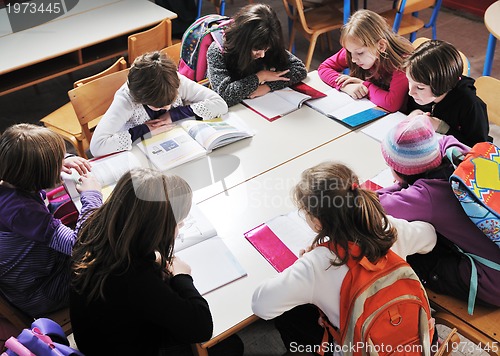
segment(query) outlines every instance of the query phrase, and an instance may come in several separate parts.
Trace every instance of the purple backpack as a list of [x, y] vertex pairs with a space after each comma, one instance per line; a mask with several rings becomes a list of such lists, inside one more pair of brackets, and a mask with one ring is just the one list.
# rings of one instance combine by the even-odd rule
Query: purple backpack
[[221, 49], [223, 45], [223, 31], [232, 20], [229, 17], [216, 14], [211, 14], [198, 18], [192, 25], [187, 28], [182, 37], [181, 46], [181, 55], [178, 72], [190, 79], [199, 82], [207, 78], [207, 63], [206, 56], [208, 48], [212, 42], [216, 42]]

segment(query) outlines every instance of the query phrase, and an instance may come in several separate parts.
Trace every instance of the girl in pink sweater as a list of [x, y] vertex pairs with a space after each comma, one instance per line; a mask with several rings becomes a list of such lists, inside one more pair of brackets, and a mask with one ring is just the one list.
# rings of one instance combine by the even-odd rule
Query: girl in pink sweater
[[[360, 10], [355, 12], [341, 30], [340, 42], [343, 47], [340, 51], [324, 61], [318, 68], [319, 77], [329, 85], [348, 94], [355, 99], [366, 97], [375, 104], [391, 112], [399, 111], [406, 103], [408, 91], [408, 81], [404, 72], [400, 68], [403, 61], [413, 50], [411, 43], [405, 38], [394, 33], [384, 18], [371, 10]], [[349, 75], [341, 73], [348, 67], [350, 71]]]

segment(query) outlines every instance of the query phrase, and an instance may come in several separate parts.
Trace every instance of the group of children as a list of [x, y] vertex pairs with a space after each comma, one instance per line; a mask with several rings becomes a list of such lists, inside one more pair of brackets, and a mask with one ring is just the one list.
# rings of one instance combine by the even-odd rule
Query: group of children
[[[499, 306], [500, 287], [496, 283], [499, 272], [468, 259], [459, 249], [500, 263], [500, 252], [466, 216], [447, 182], [453, 168], [443, 152], [453, 145], [465, 154], [474, 143], [488, 140], [488, 122], [485, 104], [475, 95], [474, 80], [462, 75], [463, 64], [457, 49], [443, 41], [428, 41], [415, 50], [409, 41], [393, 32], [383, 17], [369, 10], [358, 10], [341, 30], [341, 50], [320, 64], [318, 72], [324, 82], [356, 99], [365, 97], [388, 111], [403, 111], [409, 116], [391, 131], [382, 145], [382, 154], [393, 171], [397, 184], [376, 193], [361, 188], [355, 173], [342, 163], [326, 162], [305, 170], [294, 192], [295, 202], [318, 237], [297, 262], [275, 278], [264, 282], [254, 293], [252, 304], [255, 314], [265, 319], [274, 318], [288, 350], [292, 341], [313, 344], [321, 342], [322, 329], [317, 323], [319, 306], [333, 325], [339, 325], [340, 287], [347, 271], [345, 260], [339, 261], [321, 243], [331, 239], [341, 244], [358, 243], [367, 259], [378, 260], [390, 249], [409, 262], [426, 286], [468, 300], [472, 269], [477, 269], [477, 303]], [[134, 169], [122, 177], [104, 204], [99, 184], [91, 175], [89, 162], [77, 157], [66, 157], [63, 139], [46, 128], [20, 123], [9, 128], [0, 136], [0, 291], [7, 300], [34, 318], [69, 305], [75, 339], [81, 351], [89, 355], [130, 354], [191, 355], [189, 344], [208, 340], [212, 335], [212, 319], [208, 304], [194, 287], [188, 264], [173, 255], [174, 240], [191, 206], [192, 190], [182, 178], [146, 169]], [[202, 120], [217, 117], [239, 102], [300, 82], [308, 75], [303, 62], [286, 50], [278, 15], [266, 4], [251, 4], [241, 9], [226, 30], [223, 49], [212, 43], [207, 53], [209, 89], [180, 75], [174, 62], [158, 52], [147, 53], [135, 59], [125, 84], [118, 90], [112, 103], [95, 130], [89, 148], [97, 156], [130, 149], [139, 138], [167, 130], [173, 122], [190, 117]], [[77, 189], [81, 195], [82, 207], [75, 230], [63, 225], [46, 207], [44, 190], [60, 183], [60, 171], [77, 170], [81, 176]], [[235, 335], [209, 349], [209, 355], [242, 355], [243, 344]], [[326, 194], [337, 197], [360, 196], [359, 205], [311, 206], [314, 197]], [[317, 182], [337, 182], [321, 190]]]

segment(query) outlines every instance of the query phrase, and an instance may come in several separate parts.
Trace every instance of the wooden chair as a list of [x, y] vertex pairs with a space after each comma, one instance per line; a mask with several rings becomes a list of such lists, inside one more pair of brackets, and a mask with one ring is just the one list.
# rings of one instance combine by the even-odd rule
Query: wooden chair
[[500, 92], [500, 80], [489, 76], [482, 76], [476, 79], [475, 86], [477, 90], [477, 94], [487, 105], [488, 116], [489, 122], [494, 124], [500, 126], [500, 103], [498, 99], [498, 96]]
[[[14, 306], [4, 298], [4, 296], [0, 294], [0, 315], [13, 325], [19, 334], [24, 328], [29, 328], [34, 319], [30, 317], [26, 314]], [[66, 335], [72, 334], [72, 328], [70, 320], [69, 312], [69, 308], [65, 308], [46, 315], [45, 317], [49, 318], [58, 323], [62, 328]]]
[[[462, 74], [466, 76], [470, 76], [470, 62], [463, 52], [459, 51], [459, 53], [462, 59], [463, 63], [463, 70]], [[421, 45], [421, 44], [430, 40], [429, 38], [423, 37], [419, 37], [412, 42], [413, 46], [415, 49]]]
[[[394, 31], [401, 35], [411, 34], [409, 40], [414, 41], [416, 37], [416, 32], [422, 28], [432, 28], [432, 38], [437, 39], [436, 28], [436, 21], [441, 5], [442, 0], [397, 0], [393, 9], [380, 13], [384, 17], [385, 17], [392, 26]], [[428, 23], [426, 23], [418, 17], [418, 11], [433, 7], [432, 13]]]
[[181, 43], [177, 43], [172, 45], [161, 50], [161, 52], [165, 54], [170, 58], [178, 65], [179, 61], [180, 61], [181, 51]]
[[93, 130], [113, 101], [114, 95], [119, 88], [126, 82], [129, 69], [124, 70], [112, 73], [76, 87], [68, 92], [71, 103], [82, 128], [83, 133], [88, 142], [91, 141]]
[[289, 50], [292, 51], [296, 32], [300, 31], [310, 43], [305, 63], [306, 69], [309, 70], [317, 40], [320, 35], [342, 27], [343, 23], [343, 14], [331, 2], [324, 5], [312, 8], [308, 8], [306, 11], [302, 0], [282, 0], [288, 17], [292, 23], [290, 37]]
[[468, 308], [467, 303], [450, 296], [438, 294], [428, 289], [427, 292], [432, 308], [436, 311], [433, 315], [437, 324], [445, 325], [451, 328], [456, 328], [459, 334], [484, 348], [489, 346], [490, 350], [484, 350], [493, 355], [500, 355], [500, 335], [498, 325], [498, 320], [500, 320], [500, 308], [490, 308], [477, 305], [475, 306], [473, 315], [469, 315], [467, 310]]
[[137, 57], [147, 52], [159, 50], [172, 45], [172, 24], [170, 19], [165, 19], [157, 25], [150, 29], [145, 31], [130, 35], [128, 38], [128, 62], [130, 66]]
[[[70, 102], [69, 102], [40, 120], [43, 124], [43, 125], [53, 131], [58, 133], [67, 141], [72, 144], [79, 156], [87, 158], [86, 151], [89, 146], [89, 141], [87, 141], [81, 127], [78, 119]], [[74, 87], [84, 84], [103, 76], [127, 68], [127, 63], [122, 56], [118, 60], [105, 70], [95, 75], [85, 78], [79, 80], [74, 83]]]

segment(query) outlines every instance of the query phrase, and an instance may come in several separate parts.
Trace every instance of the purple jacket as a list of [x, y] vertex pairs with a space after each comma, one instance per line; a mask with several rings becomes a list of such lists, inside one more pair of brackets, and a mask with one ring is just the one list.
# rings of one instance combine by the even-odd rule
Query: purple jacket
[[[436, 231], [455, 244], [465, 252], [480, 256], [500, 265], [500, 249], [479, 230], [466, 214], [454, 194], [448, 181], [443, 179], [419, 179], [412, 185], [405, 188], [398, 184], [378, 191], [381, 204], [389, 215], [411, 221], [419, 220], [431, 223], [435, 227]], [[487, 267], [476, 261], [478, 280], [478, 286], [477, 299], [493, 305], [500, 306], [500, 272]], [[441, 154], [445, 156], [446, 149], [451, 146], [456, 146], [464, 153], [469, 151], [468, 147], [462, 144], [452, 136], [444, 136], [440, 141]], [[471, 266], [469, 259], [463, 258], [459, 266], [460, 275], [465, 284], [470, 286]]]

